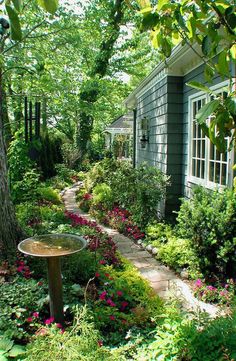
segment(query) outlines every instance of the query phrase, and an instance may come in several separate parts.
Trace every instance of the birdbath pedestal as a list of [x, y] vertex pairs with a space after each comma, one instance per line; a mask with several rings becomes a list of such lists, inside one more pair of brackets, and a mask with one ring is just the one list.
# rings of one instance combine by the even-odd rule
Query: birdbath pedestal
[[70, 234], [47, 234], [45, 235], [40, 235], [28, 238], [19, 243], [18, 248], [20, 252], [32, 256], [46, 258], [47, 262], [48, 270], [49, 295], [50, 299], [50, 316], [54, 319], [56, 323], [64, 324], [63, 302], [62, 283], [60, 257], [76, 253], [82, 250], [87, 244], [86, 240], [82, 237]]

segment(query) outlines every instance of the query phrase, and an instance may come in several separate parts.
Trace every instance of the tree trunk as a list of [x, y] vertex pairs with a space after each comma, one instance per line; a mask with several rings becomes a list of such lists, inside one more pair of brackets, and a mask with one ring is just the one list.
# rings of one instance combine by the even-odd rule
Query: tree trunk
[[13, 205], [10, 198], [10, 194], [8, 182], [7, 167], [7, 161], [6, 148], [4, 136], [3, 125], [3, 102], [2, 79], [2, 71], [0, 68], [0, 240], [1, 254], [6, 255], [14, 251], [18, 242], [22, 236], [22, 232], [19, 227], [16, 218]]
[[[80, 102], [85, 110], [82, 110], [79, 115], [79, 130], [77, 140], [77, 144], [81, 152], [81, 160], [84, 156], [86, 154], [88, 142], [91, 140], [91, 134], [93, 127], [94, 119], [89, 110], [97, 100], [100, 94], [98, 82], [97, 80], [92, 80], [97, 78], [101, 79], [106, 75], [109, 64], [109, 61], [112, 56], [113, 52], [114, 45], [119, 36], [120, 32], [120, 27], [122, 23], [124, 15], [124, 8], [123, 8], [125, 1], [123, 0], [116, 0], [111, 8], [109, 17], [110, 21], [105, 32], [104, 41], [102, 41], [100, 45], [100, 49], [96, 58], [95, 59], [94, 64], [89, 74], [90, 78], [87, 83], [83, 85], [83, 89], [80, 95]], [[88, 110], [86, 113], [86, 107]]]

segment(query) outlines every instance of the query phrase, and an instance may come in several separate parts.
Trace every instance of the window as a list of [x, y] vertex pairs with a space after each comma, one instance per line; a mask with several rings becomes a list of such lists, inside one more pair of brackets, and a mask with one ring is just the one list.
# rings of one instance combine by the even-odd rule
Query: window
[[[224, 186], [231, 185], [232, 179], [232, 169], [231, 160], [232, 154], [231, 152], [221, 153], [216, 148], [205, 135], [196, 121], [196, 115], [200, 108], [210, 99], [206, 94], [195, 96], [190, 98], [190, 133], [191, 141], [190, 139], [189, 166], [189, 181], [197, 184], [201, 184], [207, 187], [211, 188], [217, 185]], [[225, 97], [228, 94], [220, 90], [215, 92]], [[208, 124], [212, 121], [209, 116]]]

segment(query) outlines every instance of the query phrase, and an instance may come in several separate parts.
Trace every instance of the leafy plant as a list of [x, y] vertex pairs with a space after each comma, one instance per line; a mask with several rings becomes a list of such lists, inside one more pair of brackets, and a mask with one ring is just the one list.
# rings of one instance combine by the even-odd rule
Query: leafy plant
[[17, 360], [19, 360], [24, 359], [25, 351], [26, 351], [25, 346], [14, 344], [14, 341], [10, 339], [5, 337], [5, 336], [0, 334], [0, 361], [7, 361], [10, 359], [8, 358], [13, 359], [17, 358]]
[[192, 198], [189, 200], [183, 200], [177, 217], [178, 227], [178, 232], [180, 237], [189, 238], [192, 246], [199, 260], [199, 266], [204, 275], [233, 275], [236, 264], [235, 254], [236, 246], [236, 239], [234, 236], [236, 233], [236, 198], [235, 194], [232, 190], [216, 191], [208, 191], [203, 188], [198, 187], [194, 189]]
[[39, 199], [45, 200], [49, 202], [51, 202], [55, 204], [60, 204], [61, 202], [60, 196], [58, 192], [59, 191], [57, 191], [50, 187], [40, 187], [36, 189], [38, 190], [37, 191]]

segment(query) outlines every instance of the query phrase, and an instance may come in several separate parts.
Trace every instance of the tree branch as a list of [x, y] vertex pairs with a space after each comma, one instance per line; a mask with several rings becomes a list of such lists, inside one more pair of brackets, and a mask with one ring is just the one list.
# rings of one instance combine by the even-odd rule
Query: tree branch
[[44, 19], [42, 22], [36, 25], [30, 30], [29, 30], [25, 36], [23, 36], [21, 40], [15, 43], [4, 51], [3, 50], [3, 54], [7, 53], [10, 50], [15, 47], [20, 43], [29, 37], [30, 34], [36, 29], [42, 25], [45, 21]]

